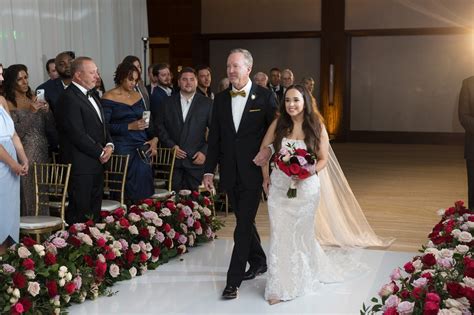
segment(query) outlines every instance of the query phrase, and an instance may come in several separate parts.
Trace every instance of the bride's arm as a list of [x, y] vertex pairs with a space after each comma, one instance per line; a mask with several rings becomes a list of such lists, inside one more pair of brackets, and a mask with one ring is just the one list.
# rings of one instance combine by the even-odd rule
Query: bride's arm
[[[275, 131], [276, 127], [277, 119], [275, 119], [268, 128], [260, 147], [260, 151], [261, 150], [268, 147], [269, 145], [273, 143], [275, 135]], [[266, 194], [268, 194], [269, 180], [269, 161], [268, 161], [263, 165], [261, 166], [263, 179], [263, 188]]]
[[316, 172], [320, 172], [321, 170], [325, 168], [328, 160], [329, 141], [329, 137], [328, 134], [324, 125], [322, 125], [321, 139], [320, 140], [319, 150], [317, 154]]

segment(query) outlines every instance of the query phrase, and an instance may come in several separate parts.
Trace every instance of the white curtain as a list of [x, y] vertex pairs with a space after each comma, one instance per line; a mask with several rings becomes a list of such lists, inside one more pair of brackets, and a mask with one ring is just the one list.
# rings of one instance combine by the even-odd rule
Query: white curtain
[[136, 55], [143, 61], [143, 43], [141, 39], [144, 36], [148, 37], [148, 26], [146, 0], [0, 0], [0, 62], [5, 66], [18, 63], [24, 64], [29, 68], [30, 86], [34, 89], [47, 79], [45, 64], [48, 59], [53, 58], [61, 51], [71, 50], [75, 52], [77, 56], [88, 56], [94, 59], [98, 67], [107, 90], [113, 87], [113, 74], [118, 63], [127, 55]]

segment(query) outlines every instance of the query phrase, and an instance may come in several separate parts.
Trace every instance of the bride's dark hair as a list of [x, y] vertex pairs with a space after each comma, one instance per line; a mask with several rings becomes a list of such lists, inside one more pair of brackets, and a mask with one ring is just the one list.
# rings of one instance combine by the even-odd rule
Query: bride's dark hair
[[323, 118], [317, 109], [316, 104], [312, 105], [312, 99], [307, 89], [301, 85], [293, 85], [288, 87], [285, 93], [279, 108], [279, 116], [277, 119], [277, 123], [275, 131], [275, 136], [273, 144], [276, 152], [280, 150], [283, 137], [284, 138], [292, 133], [294, 125], [290, 115], [287, 113], [285, 103], [286, 95], [290, 90], [295, 89], [302, 94], [304, 103], [303, 114], [303, 122], [302, 127], [305, 137], [304, 141], [309, 152], [318, 153], [321, 139], [322, 127], [324, 120]]

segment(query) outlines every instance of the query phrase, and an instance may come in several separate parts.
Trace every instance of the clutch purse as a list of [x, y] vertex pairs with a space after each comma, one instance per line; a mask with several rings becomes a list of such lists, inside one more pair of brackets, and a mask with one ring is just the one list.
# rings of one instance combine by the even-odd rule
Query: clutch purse
[[149, 144], [145, 144], [140, 147], [136, 148], [138, 154], [142, 161], [148, 164], [152, 163], [151, 162], [151, 152], [146, 152], [150, 149], [150, 145]]

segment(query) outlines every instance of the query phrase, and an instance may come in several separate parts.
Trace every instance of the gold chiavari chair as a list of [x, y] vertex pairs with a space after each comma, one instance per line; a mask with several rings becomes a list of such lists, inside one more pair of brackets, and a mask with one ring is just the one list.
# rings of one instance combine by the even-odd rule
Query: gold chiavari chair
[[[35, 216], [21, 216], [20, 221], [20, 232], [26, 234], [36, 234], [36, 238], [39, 243], [41, 234], [53, 232], [53, 231], [63, 229], [65, 224], [65, 205], [71, 168], [71, 164], [34, 163], [35, 195]], [[52, 216], [40, 216], [39, 213], [40, 206], [57, 206], [57, 202], [49, 201], [54, 198], [59, 199], [60, 203], [59, 213], [60, 217]]]
[[165, 199], [169, 197], [172, 193], [172, 183], [174, 167], [176, 156], [176, 149], [172, 148], [157, 147], [157, 155], [152, 158], [152, 164], [154, 169], [155, 179], [159, 182], [163, 180], [165, 184], [164, 188], [155, 188], [155, 194], [150, 198], [161, 199]]
[[129, 159], [129, 155], [118, 155], [112, 154], [106, 166], [106, 170], [104, 176], [104, 192], [109, 194], [109, 198], [114, 193], [118, 193], [120, 196], [120, 201], [109, 199], [105, 199], [102, 201], [101, 210], [104, 211], [112, 211], [125, 205], [125, 187], [128, 167]]

